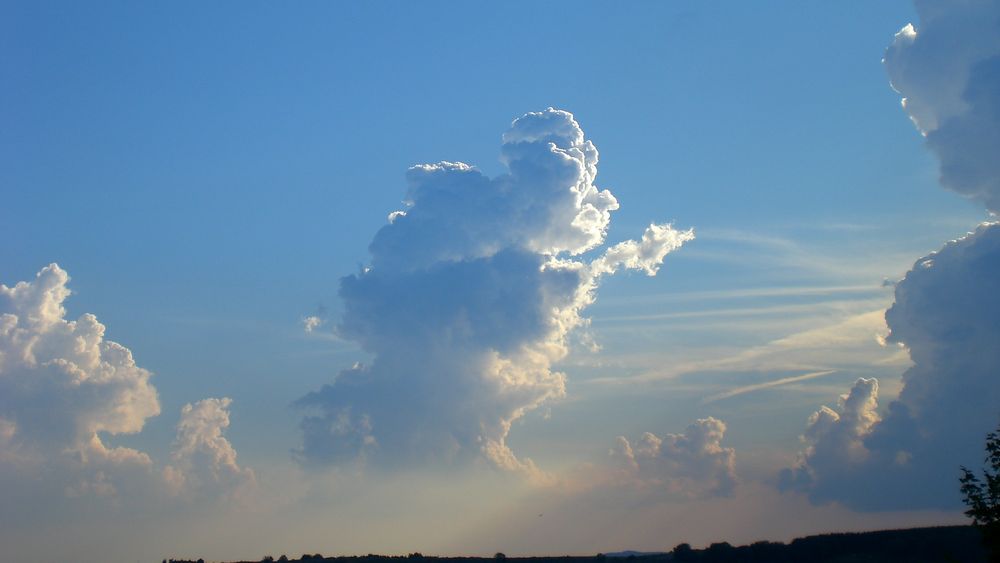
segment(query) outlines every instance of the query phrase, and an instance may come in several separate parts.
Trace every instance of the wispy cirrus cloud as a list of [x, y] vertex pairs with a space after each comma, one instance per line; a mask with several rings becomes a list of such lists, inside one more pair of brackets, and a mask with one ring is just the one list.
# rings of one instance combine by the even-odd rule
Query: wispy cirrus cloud
[[812, 372], [800, 375], [781, 378], [765, 382], [737, 387], [705, 397], [702, 401], [705, 404], [715, 402], [751, 392], [807, 381], [835, 373], [838, 370], [821, 370], [823, 371]]
[[[750, 372], [769, 373], [803, 371], [811, 373], [847, 370], [861, 367], [880, 366], [889, 367], [910, 365], [909, 358], [904, 349], [885, 345], [884, 338], [888, 331], [884, 317], [884, 309], [878, 309], [844, 315], [841, 320], [823, 325], [819, 321], [831, 315], [806, 316], [805, 322], [813, 327], [773, 339], [763, 344], [724, 352], [707, 348], [701, 351], [702, 356], [645, 369], [636, 375], [592, 378], [587, 382], [594, 384], [649, 384], [675, 380], [687, 374], [707, 372]], [[780, 306], [775, 315], [788, 313], [787, 306]], [[759, 318], [755, 317], [752, 324], [759, 324]], [[655, 364], [657, 357], [648, 360]], [[727, 316], [725, 322], [732, 322]]]

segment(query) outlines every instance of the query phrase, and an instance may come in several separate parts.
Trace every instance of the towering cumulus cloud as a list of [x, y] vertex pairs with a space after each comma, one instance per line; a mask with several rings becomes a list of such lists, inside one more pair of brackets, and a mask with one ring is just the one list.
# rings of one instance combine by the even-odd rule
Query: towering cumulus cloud
[[650, 225], [641, 241], [628, 241], [587, 262], [579, 256], [600, 246], [617, 202], [611, 192], [595, 187], [598, 153], [569, 112], [551, 109], [518, 118], [504, 135], [500, 156], [510, 172], [492, 179], [467, 164], [446, 162], [415, 166], [406, 173], [409, 185], [404, 210], [394, 212], [370, 244], [371, 262], [361, 273], [343, 278], [339, 289], [346, 308], [337, 328], [339, 335], [355, 340], [374, 357], [371, 363], [342, 371], [333, 383], [300, 399], [297, 405], [314, 411], [301, 422], [305, 440], [299, 454], [305, 462], [322, 464], [358, 459], [389, 465], [403, 461], [458, 460], [481, 455], [503, 469], [535, 472], [532, 462], [516, 458], [505, 443], [512, 422], [545, 401], [565, 395], [565, 375], [551, 369], [552, 363], [567, 355], [566, 335], [582, 322], [581, 310], [593, 301], [598, 278], [624, 267], [654, 275], [665, 255], [693, 237], [692, 231], [677, 231], [669, 225]]
[[995, 156], [1000, 150], [1000, 23], [1000, 4], [994, 0], [914, 0], [920, 19], [919, 29], [909, 24], [899, 32], [885, 55], [885, 64], [893, 86], [903, 97], [903, 106], [926, 138], [927, 144], [939, 157], [941, 165], [941, 181], [944, 186], [965, 196], [983, 202], [991, 212], [1000, 211], [1000, 162]]
[[[69, 295], [68, 274], [53, 263], [39, 272], [33, 281], [17, 283], [14, 287], [0, 286], [0, 462], [8, 470], [29, 472], [37, 477], [55, 472], [71, 494], [115, 494], [117, 476], [122, 473], [146, 472], [151, 464], [148, 456], [131, 448], [107, 448], [99, 436], [139, 432], [148, 418], [160, 413], [156, 390], [150, 383], [150, 373], [136, 365], [128, 348], [104, 339], [105, 328], [91, 313], [74, 320], [66, 320], [63, 302]], [[64, 474], [55, 468], [73, 469]]]
[[203, 495], [212, 487], [224, 495], [236, 498], [255, 486], [256, 480], [253, 471], [238, 465], [236, 452], [223, 433], [230, 423], [228, 408], [232, 400], [228, 398], [208, 398], [183, 407], [172, 454], [173, 463], [164, 469], [164, 477], [175, 493], [183, 493]]
[[805, 490], [817, 501], [840, 500], [857, 507], [870, 509], [956, 506], [960, 500], [957, 484], [958, 465], [976, 466], [980, 460], [984, 435], [1000, 421], [1000, 298], [1000, 224], [986, 224], [965, 238], [947, 244], [943, 249], [920, 260], [896, 288], [896, 302], [885, 314], [891, 332], [887, 340], [907, 345], [914, 365], [904, 373], [904, 386], [898, 399], [890, 403], [881, 421], [876, 409], [878, 387], [873, 380], [859, 380], [837, 411], [824, 407], [812, 417], [805, 437], [808, 445], [796, 467], [784, 473], [784, 485]]
[[[914, 365], [903, 374], [904, 389], [880, 417], [877, 410], [877, 383], [860, 379], [837, 411], [825, 407], [812, 416], [804, 439], [808, 444], [795, 467], [783, 472], [782, 485], [808, 492], [815, 501], [838, 500], [863, 509], [954, 507], [961, 503], [957, 484], [958, 466], [979, 464], [983, 438], [1000, 420], [1000, 224], [990, 223], [918, 261], [896, 287], [894, 304], [885, 315], [891, 332], [888, 341], [907, 346]], [[904, 96], [903, 105], [940, 161], [943, 186], [983, 203], [994, 214], [1000, 208], [1000, 83], [1000, 2], [977, 0], [915, 0], [922, 24], [903, 27], [886, 53], [885, 64], [894, 87]]]

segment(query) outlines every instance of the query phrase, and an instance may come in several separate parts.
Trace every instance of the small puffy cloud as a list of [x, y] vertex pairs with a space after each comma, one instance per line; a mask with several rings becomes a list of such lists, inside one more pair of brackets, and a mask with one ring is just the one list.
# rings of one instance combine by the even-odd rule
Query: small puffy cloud
[[128, 448], [105, 446], [100, 435], [139, 433], [147, 419], [160, 413], [157, 393], [150, 381], [151, 373], [136, 365], [129, 350], [117, 343], [104, 339], [105, 328], [93, 314], [85, 314], [75, 320], [66, 320], [63, 302], [70, 295], [68, 274], [53, 263], [40, 271], [32, 281], [18, 283], [12, 287], [0, 284], [0, 462], [16, 465], [15, 470], [42, 471], [71, 468], [77, 482], [65, 486], [76, 494], [92, 492], [104, 495], [115, 493], [116, 472], [147, 472], [152, 462], [145, 454]]
[[594, 300], [599, 277], [625, 267], [654, 274], [665, 255], [693, 237], [692, 231], [677, 231], [669, 225], [650, 225], [641, 241], [620, 243], [589, 261], [579, 257], [603, 244], [612, 211], [619, 207], [612, 193], [595, 185], [599, 154], [570, 113], [552, 108], [518, 117], [504, 135], [500, 158], [509, 172], [491, 179], [466, 163], [444, 162], [414, 166], [407, 173], [406, 209], [392, 214], [370, 243], [371, 263], [360, 273], [343, 278], [339, 286], [345, 312], [336, 327], [337, 335], [356, 341], [374, 357], [369, 365], [357, 365], [340, 373], [334, 382], [301, 398], [296, 405], [311, 411], [302, 421], [303, 445], [297, 454], [304, 463], [319, 465], [358, 460], [383, 466], [422, 461], [485, 458], [498, 467], [536, 476], [541, 474], [528, 459], [519, 459], [505, 443], [513, 422], [545, 402], [565, 396], [565, 376], [551, 367], [567, 354], [567, 335], [585, 322], [581, 311]]
[[623, 267], [629, 269], [642, 271], [651, 276], [655, 276], [666, 254], [681, 247], [684, 243], [694, 239], [693, 230], [678, 231], [668, 224], [663, 225], [651, 224], [645, 231], [640, 241], [628, 240], [610, 247], [604, 254], [592, 263], [592, 270], [601, 273], [613, 273], [619, 268]]
[[685, 497], [726, 496], [732, 494], [737, 483], [735, 468], [735, 449], [721, 445], [726, 429], [725, 423], [711, 416], [690, 424], [682, 435], [669, 433], [661, 438], [647, 431], [635, 444], [622, 436], [618, 437], [610, 453], [625, 482], [637, 484], [647, 489]]
[[163, 476], [174, 492], [189, 495], [203, 495], [210, 490], [217, 491], [226, 496], [237, 498], [256, 485], [255, 473], [249, 468], [241, 468], [237, 463], [235, 450], [223, 434], [230, 424], [228, 408], [232, 400], [228, 398], [209, 398], [183, 406], [171, 457], [173, 463], [164, 468]]
[[314, 315], [312, 316], [305, 317], [302, 321], [303, 328], [306, 333], [311, 333], [322, 325], [324, 321], [319, 317]]
[[783, 486], [806, 492], [817, 502], [836, 500], [860, 509], [952, 508], [961, 504], [956, 482], [958, 465], [976, 465], [981, 457], [983, 436], [996, 426], [1000, 401], [1000, 346], [1000, 299], [1000, 224], [986, 224], [971, 234], [918, 261], [896, 288], [894, 305], [885, 313], [890, 332], [886, 341], [905, 345], [914, 364], [903, 374], [903, 389], [881, 417], [876, 410], [877, 386], [873, 380], [859, 380], [838, 411], [825, 407], [811, 417], [805, 437], [806, 445], [797, 466], [783, 473]]
[[920, 27], [909, 24], [899, 32], [885, 54], [884, 62], [893, 87], [903, 96], [903, 106], [940, 160], [941, 181], [944, 186], [969, 198], [983, 202], [992, 213], [1000, 210], [1000, 164], [995, 156], [1000, 150], [1000, 98], [996, 94], [1000, 88], [1000, 36], [996, 28], [1000, 15], [1000, 5], [991, 0], [916, 0], [914, 4], [920, 17]]

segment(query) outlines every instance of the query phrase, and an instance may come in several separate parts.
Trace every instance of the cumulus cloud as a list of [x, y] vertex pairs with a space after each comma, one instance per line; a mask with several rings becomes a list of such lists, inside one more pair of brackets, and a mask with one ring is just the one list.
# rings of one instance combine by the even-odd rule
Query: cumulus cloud
[[645, 231], [640, 241], [629, 240], [617, 244], [607, 249], [605, 253], [591, 264], [591, 273], [596, 274], [603, 274], [612, 273], [621, 268], [643, 271], [650, 276], [655, 276], [663, 260], [667, 254], [693, 238], [693, 231], [679, 231], [668, 225], [651, 224]]
[[903, 374], [903, 387], [897, 400], [891, 402], [881, 420], [876, 410], [877, 386], [873, 380], [859, 380], [838, 411], [824, 407], [810, 419], [805, 438], [807, 445], [796, 467], [782, 473], [783, 487], [806, 491], [817, 502], [837, 500], [858, 508], [875, 509], [954, 507], [961, 503], [956, 484], [958, 465], [975, 465], [980, 461], [984, 434], [994, 428], [1000, 418], [1000, 382], [996, 379], [1000, 368], [1000, 299], [1000, 223], [982, 225], [977, 231], [920, 260], [896, 287], [895, 303], [885, 314], [890, 330], [887, 342], [906, 345], [914, 365]]
[[34, 280], [10, 286], [0, 284], [0, 480], [4, 498], [42, 494], [76, 498], [106, 497], [117, 503], [123, 498], [156, 498], [169, 488], [185, 494], [208, 482], [220, 485], [220, 495], [239, 482], [252, 481], [253, 473], [235, 465], [235, 453], [220, 432], [228, 425], [228, 399], [210, 399], [185, 407], [179, 427], [173, 465], [163, 471], [164, 480], [147, 454], [131, 448], [107, 446], [106, 437], [140, 432], [148, 419], [161, 413], [157, 392], [150, 380], [152, 373], [136, 365], [128, 348], [104, 338], [105, 328], [92, 313], [67, 321], [64, 302], [70, 295], [68, 274], [54, 263], [39, 271]]
[[903, 97], [903, 105], [915, 124], [926, 137], [927, 144], [940, 159], [941, 182], [946, 187], [974, 200], [981, 201], [992, 212], [1000, 211], [1000, 164], [994, 156], [1000, 151], [1000, 50], [1000, 34], [997, 29], [1000, 18], [1000, 4], [992, 0], [914, 0], [920, 19], [919, 27], [909, 24], [899, 32], [885, 54], [884, 60], [892, 85]]
[[737, 482], [735, 470], [735, 449], [721, 446], [726, 429], [726, 424], [712, 416], [692, 423], [682, 434], [666, 434], [662, 439], [649, 431], [633, 444], [623, 436], [617, 437], [615, 446], [610, 450], [610, 455], [620, 469], [625, 482], [639, 485], [647, 489], [685, 497], [728, 496], [733, 492]]
[[312, 316], [305, 317], [302, 321], [303, 328], [306, 333], [311, 333], [322, 325], [324, 321], [319, 317], [314, 315]]
[[[867, 460], [869, 452], [864, 444], [864, 439], [871, 432], [872, 426], [880, 420], [877, 410], [878, 384], [874, 378], [859, 378], [848, 394], [840, 397], [839, 407], [835, 409], [823, 406], [809, 417], [806, 430], [802, 437], [806, 447], [800, 454], [795, 467], [782, 473], [782, 486], [786, 488], [798, 487], [808, 489], [818, 484], [824, 487], [831, 487], [835, 481], [837, 486], [844, 486], [849, 483], [844, 467], [860, 467]], [[812, 493], [822, 499], [822, 492], [818, 488]]]
[[237, 463], [235, 450], [223, 434], [230, 424], [228, 408], [232, 400], [228, 398], [207, 398], [192, 404], [185, 405], [182, 409], [172, 453], [172, 464], [164, 468], [164, 478], [176, 494], [202, 495], [211, 490], [218, 491], [227, 496], [238, 498], [256, 485], [255, 473], [249, 468], [241, 468]]
[[13, 288], [0, 284], [0, 460], [40, 470], [52, 464], [78, 468], [74, 473], [77, 482], [65, 485], [74, 495], [89, 492], [112, 495], [115, 491], [114, 474], [118, 471], [147, 471], [152, 462], [146, 454], [123, 447], [107, 448], [100, 435], [139, 433], [148, 418], [160, 413], [157, 392], [150, 382], [151, 373], [136, 365], [129, 350], [117, 343], [104, 339], [105, 328], [93, 314], [84, 314], [76, 320], [66, 320], [63, 302], [70, 295], [68, 274], [53, 263], [42, 269], [33, 281], [17, 283]]
[[357, 459], [391, 465], [402, 461], [453, 460], [482, 456], [504, 469], [536, 473], [533, 463], [516, 457], [505, 442], [513, 422], [546, 401], [565, 396], [565, 375], [552, 369], [552, 364], [567, 355], [567, 335], [584, 322], [580, 312], [593, 301], [598, 279], [623, 267], [654, 274], [666, 254], [694, 236], [667, 225], [652, 224], [640, 240], [617, 244], [590, 261], [580, 256], [603, 244], [612, 211], [619, 207], [612, 193], [595, 185], [599, 153], [569, 112], [551, 109], [519, 117], [502, 137], [501, 158], [509, 172], [490, 179], [468, 164], [447, 162], [414, 166], [407, 173], [406, 208], [391, 214], [370, 245], [371, 263], [359, 273], [342, 279], [339, 293], [346, 305], [336, 333], [356, 341], [374, 357], [370, 365], [357, 365], [340, 373], [334, 382], [298, 400], [298, 406], [314, 411], [303, 419], [303, 447], [298, 451], [303, 462], [325, 464]]
[[[811, 418], [806, 436], [807, 445], [796, 466], [782, 473], [782, 486], [806, 491], [814, 501], [838, 500], [863, 509], [956, 507], [960, 500], [955, 484], [959, 464], [974, 465], [979, 461], [983, 436], [997, 424], [1000, 386], [996, 378], [1000, 364], [1000, 299], [1000, 226], [993, 222], [919, 260], [895, 288], [895, 303], [884, 315], [891, 332], [885, 342], [906, 345], [914, 365], [903, 374], [903, 389], [880, 420], [875, 411], [877, 385], [859, 382], [847, 399], [856, 398], [862, 410], [850, 413], [846, 402], [842, 413], [824, 408]], [[906, 25], [896, 36], [883, 59], [894, 88], [904, 96], [903, 106], [940, 161], [941, 184], [963, 196], [982, 202], [993, 214], [1000, 209], [1000, 170], [996, 156], [1000, 147], [1000, 3], [985, 0], [915, 1], [921, 26]]]

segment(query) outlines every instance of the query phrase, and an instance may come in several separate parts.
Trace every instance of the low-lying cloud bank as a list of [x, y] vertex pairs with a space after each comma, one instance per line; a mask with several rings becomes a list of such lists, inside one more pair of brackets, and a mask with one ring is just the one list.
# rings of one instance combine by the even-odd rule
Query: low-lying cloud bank
[[301, 398], [296, 405], [314, 412], [302, 420], [303, 444], [297, 455], [309, 466], [358, 461], [383, 466], [443, 459], [453, 461], [483, 457], [500, 468], [539, 474], [530, 459], [518, 459], [505, 443], [512, 423], [542, 403], [565, 396], [565, 376], [551, 366], [567, 354], [567, 334], [586, 322], [580, 312], [593, 301], [600, 277], [624, 268], [655, 275], [665, 255], [693, 238], [693, 231], [680, 231], [667, 224], [650, 224], [640, 241], [626, 241], [589, 260], [580, 256], [603, 245], [612, 210], [619, 208], [614, 195], [595, 186], [599, 153], [570, 113], [552, 108], [520, 117], [503, 136], [501, 158], [509, 173], [490, 179], [469, 164], [446, 162], [414, 166], [407, 174], [406, 208], [389, 214], [389, 223], [377, 232], [369, 248], [372, 262], [362, 272], [341, 279], [339, 294], [346, 305], [336, 333], [357, 342], [374, 356], [370, 365], [359, 365], [341, 372], [334, 382]]
[[148, 454], [131, 448], [107, 446], [106, 437], [140, 432], [148, 419], [160, 413], [160, 405], [150, 372], [136, 365], [128, 348], [104, 338], [105, 328], [93, 314], [84, 314], [76, 320], [67, 320], [63, 303], [70, 294], [68, 274], [54, 263], [42, 269], [34, 280], [9, 287], [0, 283], [0, 479], [5, 485], [0, 497], [56, 491], [66, 497], [105, 497], [113, 499], [154, 494], [189, 494], [196, 474], [207, 475], [196, 482], [221, 484], [220, 494], [230, 495], [235, 482], [226, 473], [238, 473], [240, 488], [253, 480], [252, 473], [235, 465], [235, 452], [221, 433], [228, 424], [228, 399], [207, 399], [183, 410], [174, 457], [174, 466], [166, 467], [163, 479]]

